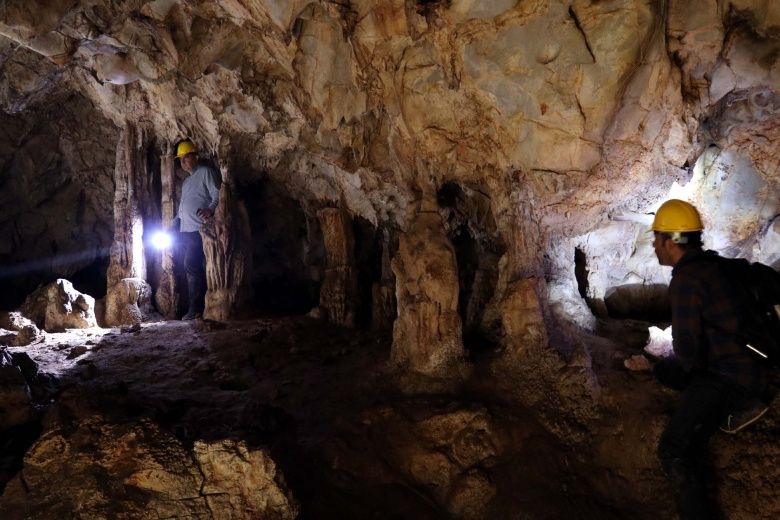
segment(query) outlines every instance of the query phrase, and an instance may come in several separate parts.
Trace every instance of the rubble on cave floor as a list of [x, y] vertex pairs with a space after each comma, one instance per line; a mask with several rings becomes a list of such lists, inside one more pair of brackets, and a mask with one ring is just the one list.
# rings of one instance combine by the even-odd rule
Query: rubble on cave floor
[[[138, 512], [139, 504], [151, 499], [157, 511], [198, 513], [207, 504], [224, 511], [266, 505], [265, 496], [292, 497], [280, 505], [279, 519], [300, 510], [300, 518], [509, 518], [521, 511], [528, 518], [559, 518], [576, 512], [583, 518], [651, 518], [666, 506], [652, 499], [661, 484], [651, 443], [636, 443], [660, 428], [671, 397], [653, 386], [649, 375], [628, 373], [615, 360], [595, 358], [593, 364], [602, 385], [603, 413], [589, 418], [565, 417], [563, 408], [529, 410], [513, 392], [529, 390], [530, 372], [512, 380], [496, 368], [500, 355], [473, 358], [471, 380], [449, 393], [404, 395], [397, 390], [387, 361], [390, 347], [389, 333], [342, 328], [306, 317], [276, 317], [224, 323], [205, 321], [161, 321], [120, 328], [72, 330], [48, 334], [28, 347], [9, 347], [12, 356], [24, 354], [58, 382], [48, 403], [37, 402], [43, 415], [24, 433], [31, 437], [24, 469], [9, 482], [0, 509], [31, 501], [37, 512], [20, 518], [63, 513], [74, 504], [45, 501], [49, 488], [68, 492], [63, 479], [89, 491], [91, 513], [113, 516]], [[215, 452], [224, 468], [236, 467], [230, 460], [259, 460], [272, 471], [258, 473], [248, 461], [218, 481], [235, 492], [217, 504], [215, 495], [198, 491], [198, 472], [187, 468], [213, 460]], [[47, 458], [53, 437], [68, 448], [68, 461], [53, 462], [51, 475], [34, 465]], [[234, 483], [247, 480], [279, 483], [254, 495]], [[740, 448], [718, 440], [720, 463], [742, 471], [722, 455]], [[571, 363], [559, 365], [559, 378], [577, 385]], [[638, 339], [638, 324], [606, 323], [604, 329], [633, 330]], [[629, 353], [634, 345], [613, 343], [614, 352]], [[530, 371], [550, 370], [541, 359], [531, 363]], [[751, 434], [758, 440], [776, 421]], [[134, 438], [132, 453], [124, 452], [128, 438]], [[587, 429], [571, 433], [572, 423]], [[594, 348], [596, 336], [586, 339]]]

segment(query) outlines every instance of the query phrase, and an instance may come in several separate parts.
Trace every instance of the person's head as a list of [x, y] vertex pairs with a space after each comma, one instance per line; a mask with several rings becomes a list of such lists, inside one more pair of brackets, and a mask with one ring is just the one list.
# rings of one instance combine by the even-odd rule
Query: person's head
[[655, 216], [652, 226], [654, 237], [653, 246], [660, 265], [674, 266], [689, 249], [702, 249], [702, 235], [703, 225], [699, 214], [695, 207], [689, 203], [678, 199], [670, 199], [662, 204]]
[[189, 140], [183, 140], [178, 144], [176, 156], [180, 161], [182, 169], [191, 174], [197, 164], [197, 150], [193, 142]]

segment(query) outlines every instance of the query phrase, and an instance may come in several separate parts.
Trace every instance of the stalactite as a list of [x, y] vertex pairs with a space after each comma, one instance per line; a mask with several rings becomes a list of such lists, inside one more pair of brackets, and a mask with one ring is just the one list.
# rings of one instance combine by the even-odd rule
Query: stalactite
[[206, 258], [207, 292], [205, 302], [204, 318], [220, 321], [235, 318], [245, 307], [251, 295], [251, 229], [245, 204], [237, 197], [229, 163], [222, 163], [220, 167], [222, 178], [219, 201], [213, 220], [200, 229]]

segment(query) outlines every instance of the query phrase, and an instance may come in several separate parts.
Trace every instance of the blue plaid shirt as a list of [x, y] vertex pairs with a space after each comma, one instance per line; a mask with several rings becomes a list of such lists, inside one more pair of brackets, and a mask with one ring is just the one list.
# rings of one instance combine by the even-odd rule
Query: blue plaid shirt
[[734, 285], [722, 273], [718, 263], [718, 254], [713, 251], [692, 250], [686, 253], [674, 267], [669, 290], [672, 310], [672, 330], [674, 353], [687, 372], [710, 371], [725, 377], [756, 393], [763, 392], [767, 381], [767, 367], [733, 336], [739, 329], [739, 297]]

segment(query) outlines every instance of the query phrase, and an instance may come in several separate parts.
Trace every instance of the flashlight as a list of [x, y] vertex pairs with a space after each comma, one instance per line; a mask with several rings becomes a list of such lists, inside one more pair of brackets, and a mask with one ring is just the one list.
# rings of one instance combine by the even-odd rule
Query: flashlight
[[165, 250], [170, 248], [172, 244], [172, 238], [170, 234], [165, 231], [160, 230], [154, 233], [151, 238], [151, 242], [154, 247], [159, 250]]

